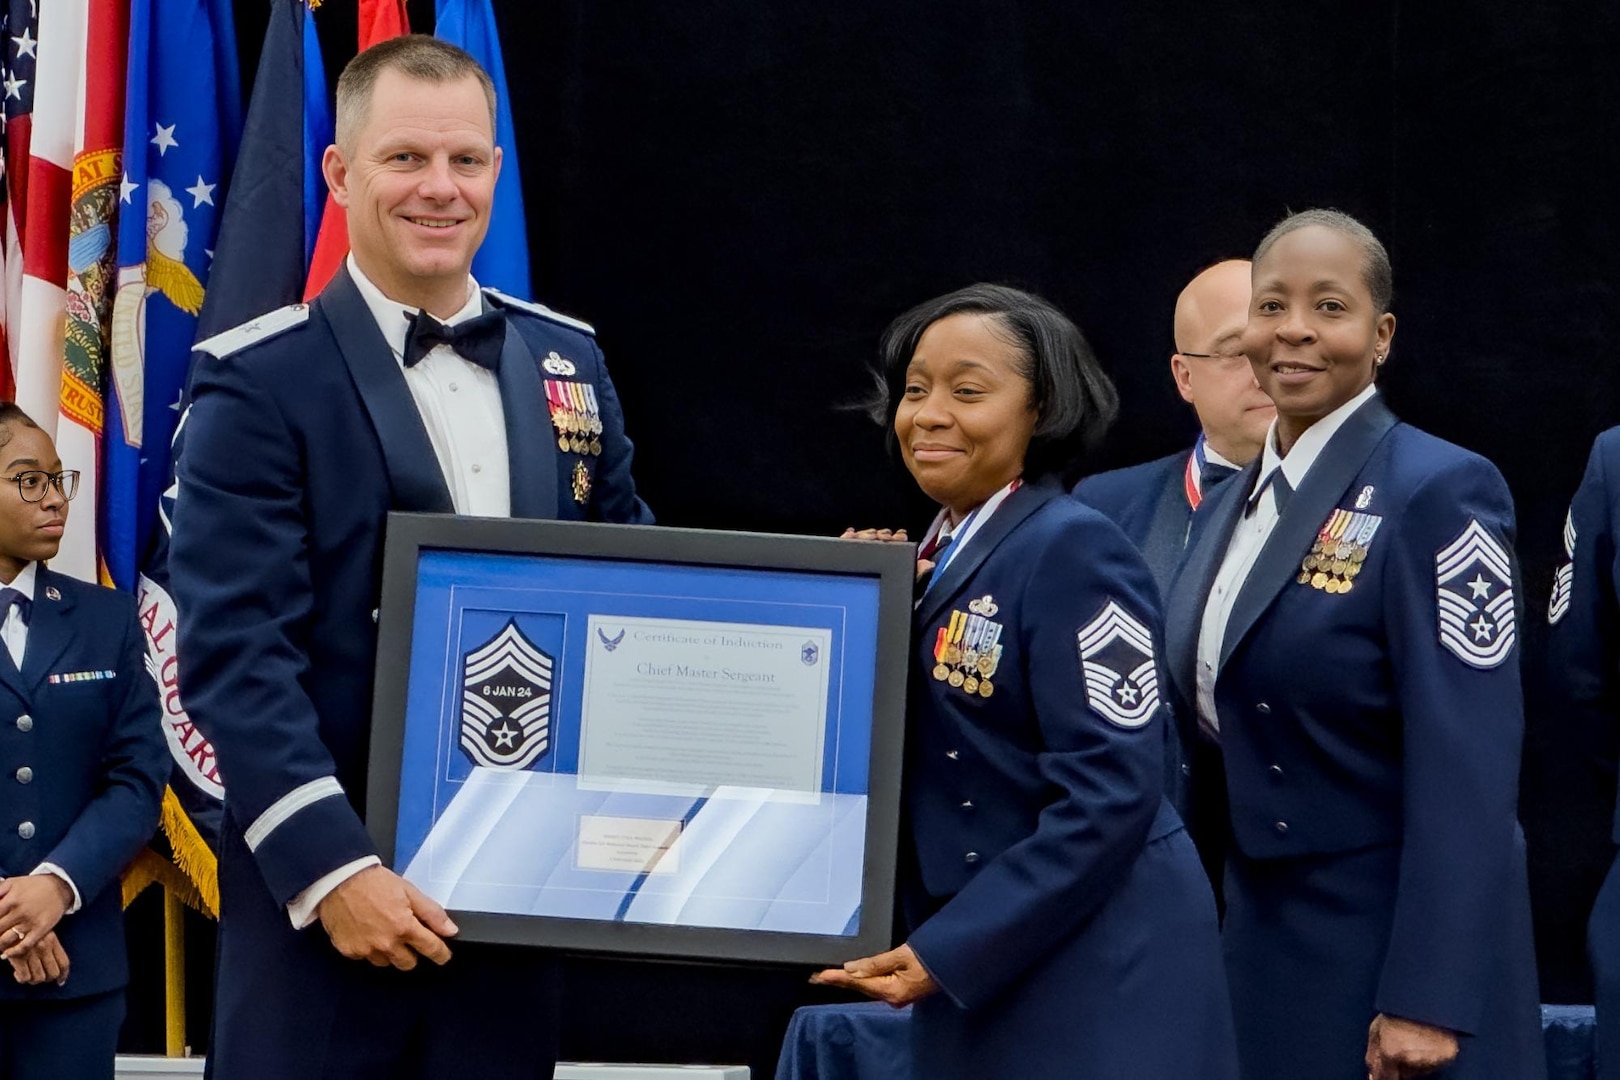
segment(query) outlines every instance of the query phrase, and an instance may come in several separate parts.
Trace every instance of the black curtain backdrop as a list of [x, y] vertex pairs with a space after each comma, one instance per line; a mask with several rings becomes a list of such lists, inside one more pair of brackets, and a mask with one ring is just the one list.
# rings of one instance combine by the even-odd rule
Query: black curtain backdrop
[[[923, 525], [927, 511], [869, 423], [842, 407], [860, 396], [878, 332], [908, 305], [977, 279], [1013, 283], [1048, 295], [1078, 321], [1120, 386], [1124, 409], [1097, 468], [1139, 461], [1188, 444], [1196, 427], [1168, 378], [1171, 306], [1180, 287], [1207, 262], [1249, 252], [1269, 225], [1291, 210], [1330, 204], [1362, 217], [1391, 247], [1399, 326], [1384, 389], [1400, 416], [1497, 462], [1517, 498], [1528, 630], [1524, 636], [1529, 723], [1521, 807], [1532, 859], [1544, 1001], [1587, 1000], [1583, 920], [1608, 861], [1611, 790], [1587, 762], [1606, 732], [1577, 731], [1546, 705], [1538, 649], [1564, 512], [1594, 435], [1620, 420], [1620, 372], [1613, 364], [1620, 213], [1611, 194], [1620, 159], [1620, 9], [1594, 1], [1327, 4], [1282, 0], [976, 4], [957, 0], [839, 2], [496, 0], [517, 125], [536, 298], [597, 325], [637, 444], [636, 478], [664, 524], [827, 534], [848, 525]], [[787, 1016], [797, 1003], [831, 999], [803, 985], [804, 972], [579, 961], [570, 982], [567, 1057], [747, 1061], [768, 1077]], [[354, 50], [354, 4], [330, 0], [317, 13], [331, 79]], [[265, 0], [237, 0], [245, 79], [251, 78], [265, 19]], [[412, 26], [431, 31], [432, 3], [411, 2]]]

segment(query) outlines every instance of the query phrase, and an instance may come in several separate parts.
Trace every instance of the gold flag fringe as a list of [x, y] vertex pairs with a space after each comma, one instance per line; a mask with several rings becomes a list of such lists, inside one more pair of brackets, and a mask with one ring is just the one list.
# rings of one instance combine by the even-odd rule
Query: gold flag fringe
[[161, 827], [169, 842], [174, 860], [171, 864], [149, 848], [143, 850], [122, 876], [123, 903], [126, 907], [151, 884], [158, 883], [188, 906], [217, 920], [219, 903], [216, 856], [199, 834], [170, 788], [165, 788], [161, 812]]

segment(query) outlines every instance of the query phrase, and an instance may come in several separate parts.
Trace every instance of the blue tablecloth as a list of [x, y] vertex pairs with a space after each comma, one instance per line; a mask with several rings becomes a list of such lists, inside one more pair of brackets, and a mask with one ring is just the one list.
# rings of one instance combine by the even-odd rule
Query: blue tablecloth
[[[909, 1080], [911, 1073], [909, 1055], [909, 1010], [895, 1010], [878, 1002], [841, 1005], [811, 1006], [798, 1009], [791, 1020], [777, 1068], [776, 1080]], [[1544, 1005], [1542, 1009], [1548, 1066], [1548, 1080], [1594, 1080], [1594, 1023], [1592, 1007]]]

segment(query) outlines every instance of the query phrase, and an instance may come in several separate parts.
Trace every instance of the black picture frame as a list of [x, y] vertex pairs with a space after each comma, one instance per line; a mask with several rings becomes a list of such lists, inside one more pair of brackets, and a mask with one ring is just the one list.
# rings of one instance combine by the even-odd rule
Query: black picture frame
[[431, 514], [390, 513], [385, 538], [367, 792], [367, 825], [384, 864], [393, 868], [401, 793], [410, 663], [417, 602], [417, 571], [422, 554], [429, 551], [555, 556], [577, 559], [861, 576], [877, 581], [878, 603], [870, 733], [860, 927], [854, 935], [731, 929], [455, 910], [450, 911], [460, 930], [458, 940], [556, 949], [570, 952], [687, 960], [825, 966], [886, 950], [892, 942], [915, 549], [911, 544], [852, 541], [815, 537], [541, 520], [476, 518]]

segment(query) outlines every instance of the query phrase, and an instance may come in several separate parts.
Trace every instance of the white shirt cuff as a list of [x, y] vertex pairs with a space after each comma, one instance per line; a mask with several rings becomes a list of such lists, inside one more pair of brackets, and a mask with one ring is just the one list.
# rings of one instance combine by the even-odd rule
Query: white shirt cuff
[[367, 856], [351, 862], [321, 877], [293, 898], [287, 905], [287, 911], [294, 929], [302, 930], [316, 921], [318, 905], [337, 887], [360, 872], [373, 866], [382, 865], [378, 856]]
[[82, 899], [76, 885], [68, 873], [60, 867], [47, 861], [39, 865], [32, 873], [36, 875], [47, 874], [57, 877], [68, 885], [72, 893], [72, 903], [66, 910], [64, 914], [74, 914], [82, 908]]

